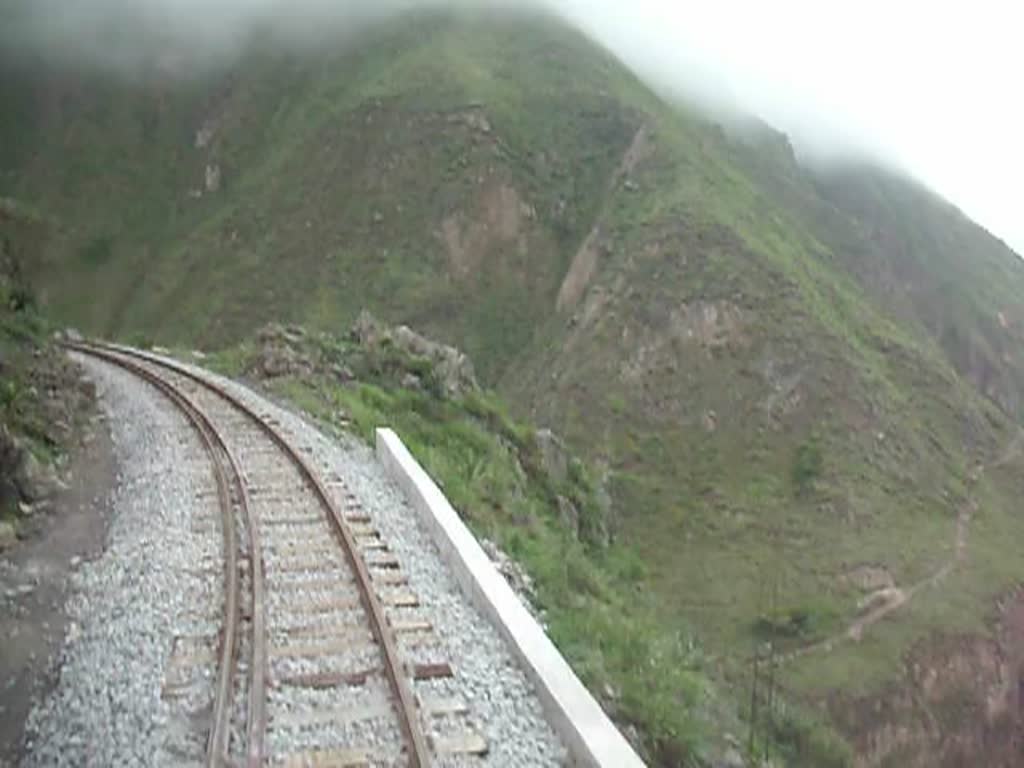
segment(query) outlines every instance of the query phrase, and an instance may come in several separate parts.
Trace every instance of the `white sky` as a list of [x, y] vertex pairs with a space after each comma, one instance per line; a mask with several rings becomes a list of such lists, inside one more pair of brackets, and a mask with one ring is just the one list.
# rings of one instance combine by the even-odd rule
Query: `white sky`
[[549, 0], [642, 73], [666, 86], [679, 85], [696, 96], [752, 112], [793, 138], [799, 150], [828, 156], [862, 148], [910, 172], [1024, 255], [1024, 4], [1020, 0], [957, 2], [906, 0], [844, 2], [776, 0], [770, 2], [663, 0]]

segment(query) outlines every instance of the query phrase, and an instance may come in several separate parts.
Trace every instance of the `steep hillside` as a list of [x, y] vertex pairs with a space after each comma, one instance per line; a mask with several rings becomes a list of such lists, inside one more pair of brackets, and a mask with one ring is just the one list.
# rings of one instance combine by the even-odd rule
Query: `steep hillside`
[[1021, 313], [1022, 272], [1019, 259], [1004, 243], [982, 231], [955, 208], [916, 185], [872, 169], [854, 168], [836, 171], [824, 177], [816, 187], [822, 196], [851, 218], [859, 232], [860, 248], [850, 248], [844, 256], [851, 258], [851, 266], [894, 312], [913, 315], [940, 345], [960, 374], [1011, 416], [1020, 417], [1024, 403], [1024, 319]]
[[46, 199], [56, 214], [76, 231], [72, 242], [44, 266], [48, 302], [85, 326], [109, 333], [143, 329], [167, 339], [199, 338], [223, 343], [268, 315], [348, 326], [360, 301], [462, 336], [485, 368], [509, 357], [532, 337], [528, 327], [551, 306], [572, 250], [585, 234], [608, 181], [640, 126], [639, 110], [613, 93], [643, 101], [648, 95], [606, 56], [567, 31], [518, 22], [496, 28], [486, 20], [461, 21], [432, 17], [378, 31], [358, 49], [310, 58], [255, 56], [216, 83], [176, 90], [171, 83], [121, 88], [57, 74], [36, 96], [44, 147], [61, 146], [66, 163], [43, 151], [20, 162], [16, 188], [31, 199]]
[[64, 359], [48, 337], [49, 326], [39, 312], [33, 295], [23, 276], [25, 262], [35, 257], [51, 231], [48, 222], [36, 212], [11, 199], [0, 197], [0, 552], [13, 545], [15, 535], [23, 535], [51, 505], [52, 497], [60, 482], [56, 469], [61, 469], [68, 450], [87, 416], [91, 415], [93, 391], [80, 380], [76, 367]]
[[[4, 78], [3, 143], [0, 187], [53, 212], [62, 226], [30, 273], [46, 305], [62, 318], [99, 334], [219, 347], [238, 340], [271, 318], [339, 332], [366, 306], [389, 321], [409, 323], [470, 352], [485, 382], [509, 398], [518, 414], [556, 430], [600, 469], [613, 494], [619, 543], [643, 555], [666, 639], [692, 627], [735, 702], [750, 701], [751, 654], [770, 645], [786, 700], [830, 704], [834, 720], [874, 764], [957, 764], [945, 733], [955, 732], [999, 762], [1018, 724], [991, 726], [983, 702], [1013, 694], [969, 681], [914, 696], [917, 671], [952, 637], [965, 649], [998, 642], [997, 600], [1021, 581], [1019, 393], [1024, 377], [1024, 268], [1015, 255], [950, 207], [898, 176], [863, 167], [816, 176], [797, 165], [786, 139], [770, 132], [739, 138], [685, 109], [663, 103], [606, 53], [552, 21], [514, 16], [429, 14], [371, 31], [359, 44], [331, 52], [255, 53], [215, 79], [121, 83], [51, 70]], [[677, 723], [654, 723], [636, 709], [625, 716], [660, 739], [662, 764], [676, 764], [694, 744]], [[783, 727], [768, 727], [765, 703], [753, 728], [796, 764], [821, 765], [821, 756]], [[866, 716], [882, 695], [903, 702], [885, 723]]]

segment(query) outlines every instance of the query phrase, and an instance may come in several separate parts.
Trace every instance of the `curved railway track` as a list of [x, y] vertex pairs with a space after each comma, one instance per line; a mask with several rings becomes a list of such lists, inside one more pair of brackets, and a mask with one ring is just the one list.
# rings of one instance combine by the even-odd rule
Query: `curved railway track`
[[[266, 418], [228, 390], [185, 367], [125, 348], [91, 343], [67, 343], [68, 348], [113, 364], [151, 383], [182, 411], [197, 433], [213, 466], [223, 535], [224, 607], [216, 657], [217, 666], [205, 758], [206, 766], [244, 763], [252, 768], [270, 763], [292, 766], [385, 764], [424, 768], [432, 763], [414, 695], [377, 587], [403, 583], [385, 574], [395, 564], [386, 558], [368, 564], [359, 546], [359, 536], [374, 536], [354, 502], [339, 509], [317, 471]], [[273, 690], [282, 686], [330, 694], [333, 709], [322, 716], [322, 699], [313, 698], [304, 721], [303, 745], [298, 755], [286, 756], [267, 740], [268, 720], [294, 718], [293, 701], [276, 701]], [[350, 725], [371, 711], [393, 722], [381, 732], [398, 736], [399, 744], [386, 744]], [[382, 676], [390, 693], [388, 705], [349, 693], [354, 679], [363, 680]], [[373, 744], [337, 745], [338, 723], [341, 731], [368, 738]], [[361, 664], [363, 672], [337, 669], [339, 661]], [[272, 686], [267, 686], [271, 664], [277, 665]], [[376, 544], [363, 542], [363, 551], [377, 549]], [[404, 605], [400, 592], [390, 605]], [[301, 598], [288, 597], [292, 592], [304, 592]]]

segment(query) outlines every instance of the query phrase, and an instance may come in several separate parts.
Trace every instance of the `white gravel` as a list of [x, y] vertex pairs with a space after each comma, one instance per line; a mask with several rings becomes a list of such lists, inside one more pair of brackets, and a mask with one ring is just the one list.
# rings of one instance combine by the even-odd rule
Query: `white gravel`
[[[160, 698], [175, 635], [210, 634], [220, 623], [220, 540], [213, 480], [199, 442], [183, 419], [157, 391], [108, 365], [87, 361], [110, 419], [122, 473], [114, 493], [108, 549], [102, 558], [81, 568], [70, 607], [79, 632], [68, 640], [59, 685], [29, 718], [34, 741], [27, 765], [194, 765], [202, 755], [199, 739], [207, 724], [212, 669], [196, 669], [196, 680], [184, 698], [165, 701]], [[495, 629], [467, 602], [405, 498], [386, 475], [368, 447], [349, 437], [328, 439], [302, 419], [235, 383], [206, 374], [228, 386], [263, 413], [272, 415], [295, 447], [309, 446], [308, 458], [327, 475], [341, 476], [398, 560], [410, 583], [396, 591], [412, 591], [422, 603], [418, 608], [387, 608], [391, 620], [428, 620], [435, 629], [430, 642], [416, 647], [400, 634], [399, 645], [408, 662], [449, 662], [455, 678], [414, 683], [416, 696], [424, 701], [457, 700], [468, 706], [468, 714], [424, 718], [427, 732], [434, 737], [454, 736], [471, 728], [484, 735], [490, 749], [486, 757], [438, 759], [442, 766], [552, 767], [566, 764], [566, 751], [546, 721], [539, 701]], [[316, 692], [271, 690], [275, 710], [316, 706], [322, 695]], [[277, 735], [298, 749], [305, 745], [302, 730]], [[374, 701], [382, 692], [370, 685], [358, 695]], [[345, 489], [329, 486], [341, 504]], [[272, 606], [279, 602], [271, 585], [268, 589]], [[271, 663], [274, 669], [293, 666], [280, 660]], [[358, 723], [346, 727], [358, 732], [365, 725]], [[340, 557], [338, 574], [346, 573]]]
[[[220, 568], [203, 573], [196, 563], [219, 563], [219, 536], [193, 534], [193, 515], [217, 514], [212, 476], [200, 443], [183, 417], [166, 404], [155, 391], [128, 374], [85, 358], [81, 361], [96, 382], [102, 405], [107, 413], [120, 469], [109, 500], [112, 513], [105, 552], [99, 559], [83, 564], [74, 576], [68, 604], [70, 621], [58, 684], [43, 702], [37, 703], [29, 718], [25, 766], [82, 766], [177, 765], [202, 749], [189, 716], [207, 704], [211, 696], [210, 669], [196, 669], [184, 696], [164, 701], [161, 696], [175, 637], [219, 627]], [[196, 619], [197, 613], [215, 617], [213, 623]]]

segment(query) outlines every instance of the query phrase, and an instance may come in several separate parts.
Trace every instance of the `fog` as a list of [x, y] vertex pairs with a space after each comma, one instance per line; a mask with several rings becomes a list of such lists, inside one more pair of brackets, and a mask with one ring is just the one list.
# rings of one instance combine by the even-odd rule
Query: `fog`
[[[940, 3], [911, 0], [841, 4], [798, 0], [689, 2], [685, 0], [530, 0], [527, 4], [557, 12], [607, 46], [656, 88], [698, 102], [717, 116], [751, 113], [790, 135], [801, 157], [814, 162], [833, 162], [868, 155], [912, 174], [1024, 254], [1024, 213], [1018, 189], [1024, 180], [1024, 102], [1020, 94], [1024, 64], [1020, 56], [1024, 6], [988, 0]], [[356, 37], [365, 26], [410, 7], [499, 4], [493, 0], [0, 0], [0, 46], [9, 54], [30, 55], [130, 76], [153, 66], [188, 77], [229, 60], [256, 34], [294, 44]]]
[[717, 110], [751, 112], [789, 135], [803, 157], [818, 161], [836, 161], [865, 154], [910, 173], [1024, 255], [1024, 211], [1019, 190], [1024, 180], [1024, 4], [1003, 1], [863, 0], [857, 3], [834, 3], [809, 0], [773, 0], [769, 2], [662, 0], [552, 0], [567, 16], [602, 41], [653, 84], [688, 95]]

